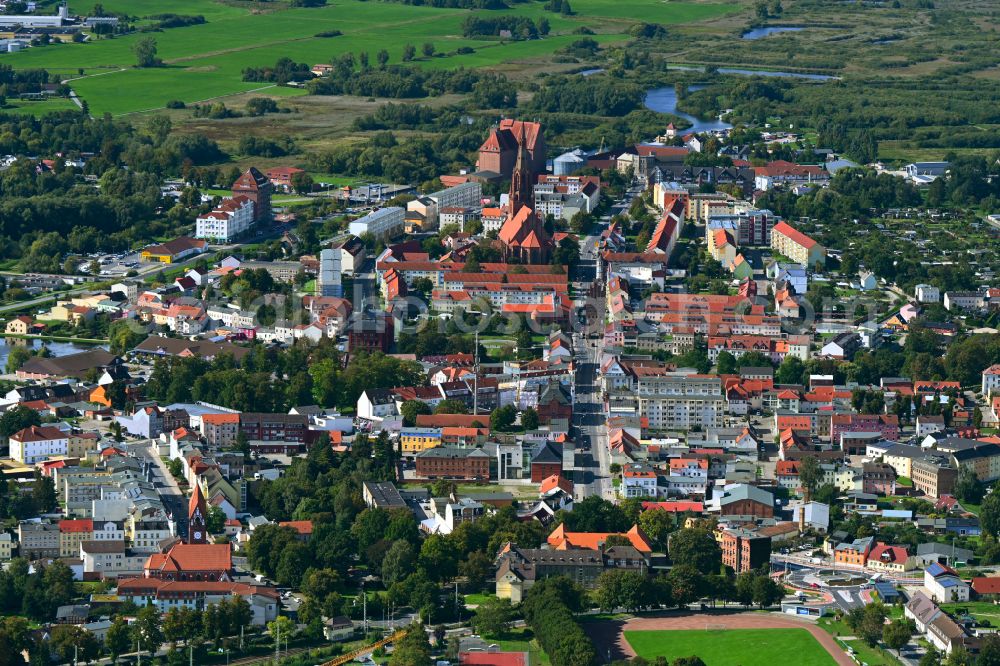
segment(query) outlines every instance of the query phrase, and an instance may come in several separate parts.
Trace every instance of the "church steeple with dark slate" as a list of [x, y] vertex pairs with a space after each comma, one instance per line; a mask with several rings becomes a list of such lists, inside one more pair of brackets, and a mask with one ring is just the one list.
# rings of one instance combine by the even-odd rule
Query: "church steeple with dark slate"
[[509, 214], [512, 218], [522, 206], [533, 207], [533, 193], [532, 174], [530, 168], [530, 157], [528, 153], [527, 144], [523, 123], [521, 123], [518, 139], [518, 151], [511, 182], [509, 209]]

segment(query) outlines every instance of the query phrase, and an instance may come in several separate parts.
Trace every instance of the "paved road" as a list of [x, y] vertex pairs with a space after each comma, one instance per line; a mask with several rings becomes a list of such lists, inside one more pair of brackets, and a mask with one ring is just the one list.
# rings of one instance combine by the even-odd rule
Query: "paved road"
[[[574, 302], [573, 322], [574, 326], [573, 340], [576, 355], [577, 371], [575, 377], [574, 425], [577, 429], [578, 462], [577, 467], [580, 471], [576, 485], [576, 494], [579, 499], [594, 494], [607, 499], [613, 499], [613, 488], [610, 471], [610, 455], [607, 444], [606, 422], [599, 382], [599, 367], [603, 346], [603, 334], [594, 339], [588, 337], [589, 332], [603, 330], [604, 308], [603, 299], [587, 297], [585, 290], [597, 279], [596, 246], [599, 237], [592, 233], [581, 241], [581, 258], [574, 276], [574, 282], [578, 283], [578, 297]], [[581, 308], [585, 308], [587, 322], [583, 325], [577, 316]]]
[[139, 448], [146, 459], [153, 463], [151, 467], [152, 473], [152, 481], [157, 488], [165, 508], [175, 519], [178, 525], [178, 535], [186, 535], [187, 529], [187, 502], [176, 480], [170, 473], [165, 464], [160, 458], [155, 445], [151, 442], [149, 446]]

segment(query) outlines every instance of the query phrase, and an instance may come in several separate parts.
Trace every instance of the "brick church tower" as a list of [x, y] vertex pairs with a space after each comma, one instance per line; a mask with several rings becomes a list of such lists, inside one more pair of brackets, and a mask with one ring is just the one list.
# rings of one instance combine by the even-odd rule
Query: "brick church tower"
[[195, 483], [194, 491], [191, 496], [189, 503], [188, 516], [188, 534], [187, 543], [192, 544], [204, 544], [208, 542], [207, 527], [207, 507], [206, 500], [202, 492], [200, 484]]

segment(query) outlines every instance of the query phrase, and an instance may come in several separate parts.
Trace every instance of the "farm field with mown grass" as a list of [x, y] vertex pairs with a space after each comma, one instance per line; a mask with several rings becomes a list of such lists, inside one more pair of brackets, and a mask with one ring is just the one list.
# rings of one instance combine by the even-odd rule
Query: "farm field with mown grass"
[[[368, 52], [371, 60], [382, 47], [390, 53], [390, 63], [400, 63], [404, 46], [432, 43], [438, 54], [413, 60], [415, 65], [433, 68], [482, 67], [547, 57], [581, 37], [572, 31], [584, 26], [595, 32], [594, 39], [603, 44], [624, 41], [630, 24], [644, 20], [668, 25], [710, 19], [740, 10], [738, 3], [641, 0], [625, 4], [608, 0], [577, 0], [573, 3], [574, 15], [566, 17], [544, 10], [541, 1], [528, 2], [503, 11], [476, 10], [481, 15], [506, 14], [549, 19], [552, 32], [545, 39], [503, 42], [462, 37], [462, 22], [472, 11], [357, 0], [337, 0], [324, 7], [292, 9], [278, 3], [261, 11], [205, 0], [182, 0], [173, 4], [157, 0], [109, 0], [104, 9], [140, 17], [161, 13], [204, 15], [206, 24], [128, 35], [81, 44], [64, 44], [33, 48], [5, 56], [4, 60], [16, 68], [41, 67], [71, 81], [72, 88], [88, 103], [91, 113], [120, 115], [160, 109], [171, 99], [191, 103], [266, 88], [269, 84], [241, 81], [244, 68], [271, 65], [282, 56], [310, 64], [329, 62], [342, 54]], [[146, 36], [154, 37], [163, 67], [136, 70], [132, 44]], [[325, 38], [316, 34], [339, 30], [343, 35]], [[475, 49], [471, 54], [454, 53], [460, 46]]]

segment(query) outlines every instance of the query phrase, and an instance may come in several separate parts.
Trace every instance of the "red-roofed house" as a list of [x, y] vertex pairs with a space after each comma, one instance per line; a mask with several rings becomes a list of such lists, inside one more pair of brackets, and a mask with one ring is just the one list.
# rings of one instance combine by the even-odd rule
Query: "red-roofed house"
[[1000, 596], [1000, 576], [989, 576], [987, 577], [973, 577], [971, 583], [971, 588], [979, 599], [996, 601]]
[[298, 534], [298, 540], [303, 541], [308, 541], [312, 534], [313, 530], [313, 525], [312, 521], [306, 520], [302, 520], [298, 521], [285, 521], [279, 522], [279, 526], [293, 528]]
[[905, 547], [901, 546], [894, 546], [879, 542], [868, 554], [867, 564], [869, 568], [896, 573], [901, 573], [915, 568], [914, 558], [909, 556]]

